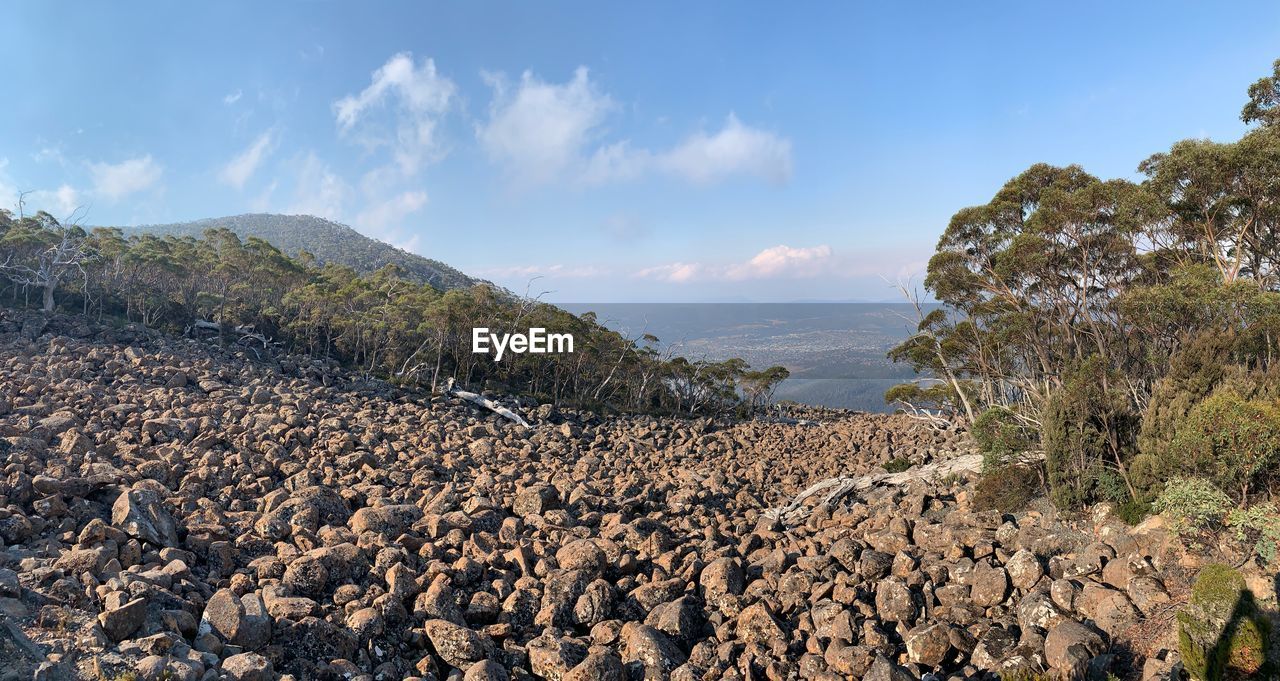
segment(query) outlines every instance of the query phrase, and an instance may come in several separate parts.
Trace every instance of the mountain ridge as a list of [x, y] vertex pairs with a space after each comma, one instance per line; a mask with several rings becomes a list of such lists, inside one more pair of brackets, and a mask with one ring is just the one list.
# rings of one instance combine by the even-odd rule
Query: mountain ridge
[[348, 266], [362, 274], [373, 272], [388, 264], [395, 264], [403, 270], [405, 278], [444, 290], [469, 287], [490, 282], [470, 276], [443, 262], [413, 253], [365, 235], [347, 225], [312, 215], [290, 215], [270, 213], [249, 213], [181, 222], [120, 227], [127, 234], [149, 234], [198, 237], [208, 229], [222, 227], [229, 229], [242, 239], [252, 236], [264, 239], [292, 257], [304, 249], [322, 263]]

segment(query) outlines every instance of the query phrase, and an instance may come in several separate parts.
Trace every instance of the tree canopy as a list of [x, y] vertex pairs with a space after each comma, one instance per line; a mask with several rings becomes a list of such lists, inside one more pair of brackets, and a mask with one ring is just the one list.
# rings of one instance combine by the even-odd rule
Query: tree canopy
[[[227, 227], [210, 226], [199, 236], [160, 235], [64, 225], [47, 213], [26, 216], [0, 210], [0, 292], [11, 304], [37, 306], [47, 311], [60, 307], [101, 316], [116, 316], [151, 326], [192, 333], [213, 327], [231, 341], [244, 337], [277, 342], [289, 350], [334, 359], [369, 374], [407, 385], [435, 388], [451, 377], [461, 385], [494, 387], [548, 401], [605, 409], [702, 415], [763, 409], [786, 372], [781, 366], [754, 372], [742, 360], [698, 361], [664, 356], [656, 337], [627, 338], [599, 324], [591, 313], [578, 317], [551, 305], [520, 298], [485, 283], [445, 290], [423, 281], [393, 261], [367, 273], [336, 263], [322, 264], [305, 252], [293, 258], [262, 237], [243, 238]], [[472, 351], [472, 328], [487, 327], [494, 333], [524, 332], [535, 327], [575, 336], [574, 352], [561, 354], [509, 354], [500, 361]]]
[[[988, 203], [958, 210], [944, 232], [929, 263], [925, 286], [945, 307], [921, 318], [917, 332], [890, 353], [935, 380], [934, 384], [899, 386], [887, 398], [937, 408], [974, 423], [989, 410], [1035, 434], [1024, 447], [1043, 452], [1053, 496], [1066, 506], [1116, 496], [1116, 502], [1144, 498], [1172, 475], [1186, 472], [1178, 443], [1194, 441], [1190, 434], [1179, 439], [1174, 432], [1199, 401], [1217, 392], [1266, 393], [1280, 326], [1280, 126], [1276, 126], [1280, 60], [1273, 74], [1252, 85], [1241, 118], [1257, 124], [1237, 141], [1183, 140], [1139, 163], [1142, 182], [1097, 179], [1078, 166], [1033, 165], [1000, 188]], [[1170, 374], [1188, 352], [1203, 352], [1206, 337], [1223, 341], [1205, 366], [1219, 366], [1217, 377], [1186, 383]], [[1258, 404], [1237, 411], [1272, 416], [1276, 410]], [[1200, 391], [1195, 398], [1181, 397], [1175, 384]]]

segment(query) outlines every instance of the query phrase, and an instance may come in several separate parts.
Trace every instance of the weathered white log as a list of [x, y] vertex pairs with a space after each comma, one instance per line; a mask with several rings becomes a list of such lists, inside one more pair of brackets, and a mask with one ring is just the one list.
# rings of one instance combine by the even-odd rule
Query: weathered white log
[[459, 389], [454, 386], [454, 380], [451, 376], [447, 381], [444, 394], [464, 400], [491, 411], [518, 424], [527, 428], [532, 428], [522, 417], [509, 409], [476, 393]]
[[759, 421], [766, 423], [785, 425], [813, 426], [820, 425], [818, 421], [785, 416], [766, 416], [758, 418]]
[[767, 518], [778, 520], [790, 526], [805, 521], [812, 509], [803, 505], [806, 501], [825, 492], [821, 504], [833, 504], [852, 492], [862, 492], [877, 486], [900, 486], [916, 480], [930, 481], [961, 473], [975, 473], [981, 470], [983, 457], [979, 454], [971, 454], [920, 466], [902, 472], [873, 474], [859, 477], [839, 477], [823, 480], [804, 490], [785, 506], [767, 510], [764, 514]]

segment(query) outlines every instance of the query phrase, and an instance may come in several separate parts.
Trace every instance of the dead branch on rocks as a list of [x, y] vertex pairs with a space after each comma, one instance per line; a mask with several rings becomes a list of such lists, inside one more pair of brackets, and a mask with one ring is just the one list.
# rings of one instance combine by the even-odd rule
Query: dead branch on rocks
[[906, 414], [914, 419], [925, 423], [934, 429], [943, 430], [953, 427], [954, 423], [939, 411], [932, 411], [923, 407], [919, 407], [904, 400], [898, 400], [899, 404], [901, 404]]
[[813, 485], [799, 494], [788, 505], [767, 510], [764, 515], [768, 518], [781, 521], [787, 525], [794, 525], [804, 521], [813, 510], [803, 504], [808, 500], [825, 492], [821, 504], [833, 504], [853, 492], [862, 492], [877, 486], [900, 486], [916, 480], [931, 481], [962, 473], [975, 473], [981, 470], [983, 455], [972, 454], [913, 468], [904, 472], [874, 474], [858, 477], [839, 477], [827, 479]]
[[527, 428], [532, 428], [521, 416], [501, 405], [478, 394], [456, 388], [454, 379], [450, 377], [447, 381], [444, 394], [464, 400], [491, 411]]

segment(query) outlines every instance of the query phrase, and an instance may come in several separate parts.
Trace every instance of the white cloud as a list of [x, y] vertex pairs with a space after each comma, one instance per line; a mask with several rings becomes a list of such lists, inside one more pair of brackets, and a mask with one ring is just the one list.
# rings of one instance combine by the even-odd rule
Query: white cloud
[[255, 172], [266, 156], [270, 154], [274, 141], [273, 131], [269, 130], [260, 135], [242, 152], [225, 165], [219, 175], [220, 181], [237, 188], [242, 188], [247, 181]]
[[9, 179], [6, 170], [8, 163], [8, 159], [0, 156], [0, 210], [8, 210], [16, 213], [17, 209], [18, 195], [18, 191], [13, 185]]
[[234, 104], [242, 98], [243, 94], [242, 90], [237, 89], [235, 92], [227, 94], [222, 98], [225, 105], [229, 106]]
[[428, 197], [425, 191], [405, 191], [386, 200], [370, 202], [357, 216], [355, 221], [358, 226], [374, 230], [382, 230], [396, 225], [406, 217], [422, 208], [428, 202]]
[[344, 208], [351, 194], [350, 186], [313, 153], [309, 153], [302, 161], [295, 186], [295, 194], [294, 201], [285, 212], [292, 214], [307, 214], [334, 220], [341, 220]]
[[610, 113], [618, 107], [591, 82], [587, 68], [579, 66], [571, 80], [563, 84], [547, 83], [526, 70], [514, 91], [502, 75], [484, 75], [494, 91], [488, 121], [477, 127], [477, 138], [492, 160], [499, 162], [518, 185], [531, 186], [565, 180], [591, 185], [630, 181], [654, 173], [669, 174], [697, 184], [711, 184], [734, 176], [751, 175], [779, 185], [789, 180], [792, 169], [791, 141], [776, 134], [746, 125], [730, 112], [723, 127], [714, 133], [698, 132], [668, 150], [635, 147], [628, 139], [595, 146]]
[[633, 148], [628, 140], [599, 148], [591, 157], [582, 175], [582, 182], [593, 185], [633, 180], [643, 175], [651, 169], [654, 159], [652, 153], [647, 150]]
[[792, 169], [791, 142], [772, 133], [743, 125], [732, 112], [722, 129], [714, 135], [698, 133], [663, 155], [659, 162], [664, 169], [694, 182], [704, 184], [718, 181], [734, 175], [744, 174], [753, 175], [776, 184], [782, 184], [789, 180]]
[[513, 93], [502, 75], [486, 74], [485, 78], [494, 91], [487, 122], [477, 127], [477, 137], [490, 158], [503, 164], [510, 177], [519, 184], [527, 186], [550, 182], [584, 163], [583, 150], [614, 105], [609, 97], [598, 92], [591, 82], [586, 67], [579, 67], [570, 81], [563, 84], [546, 83], [526, 70]]
[[111, 200], [116, 200], [152, 187], [160, 179], [164, 169], [149, 155], [128, 159], [117, 164], [99, 163], [90, 163], [89, 168], [95, 193]]
[[[27, 192], [24, 198], [24, 213], [30, 214], [40, 210], [45, 210], [61, 220], [70, 217], [82, 204], [80, 192], [66, 183], [53, 190], [38, 190]], [[8, 210], [16, 214], [18, 210], [19, 190], [12, 182], [6, 171], [8, 164], [7, 158], [0, 158], [0, 210]]]
[[797, 277], [814, 276], [820, 273], [830, 259], [832, 253], [829, 246], [823, 245], [807, 248], [796, 248], [784, 245], [778, 245], [764, 250], [745, 263], [730, 266], [725, 272], [726, 278], [733, 280], [786, 277]]
[[763, 250], [745, 262], [725, 264], [712, 264], [693, 262], [678, 262], [641, 269], [635, 273], [636, 277], [672, 283], [683, 283], [708, 280], [729, 281], [740, 281], [762, 279], [808, 278], [830, 273], [833, 269], [832, 251], [828, 245], [801, 248], [779, 245]]
[[41, 190], [33, 192], [27, 197], [27, 201], [34, 207], [48, 211], [60, 219], [69, 218], [82, 204], [79, 192], [68, 184], [64, 184], [54, 190]]
[[704, 266], [698, 263], [691, 263], [677, 262], [643, 269], [635, 273], [640, 278], [653, 279], [673, 283], [683, 283], [703, 278], [705, 270]]
[[555, 264], [551, 265], [534, 265], [499, 267], [479, 270], [480, 275], [496, 278], [515, 279], [526, 279], [536, 277], [574, 278], [589, 278], [601, 276], [610, 273], [607, 269], [590, 265], [575, 265]]
[[432, 59], [426, 57], [416, 67], [411, 53], [403, 52], [394, 55], [371, 75], [371, 84], [358, 94], [346, 96], [334, 103], [333, 109], [341, 134], [354, 133], [358, 125], [367, 120], [372, 109], [394, 100], [396, 106], [394, 133], [373, 125], [363, 126], [359, 140], [371, 148], [387, 146], [392, 148], [395, 160], [405, 174], [415, 173], [424, 162], [436, 159], [443, 154], [436, 132], [439, 121], [450, 109], [456, 96], [457, 86], [449, 79], [439, 74]]

